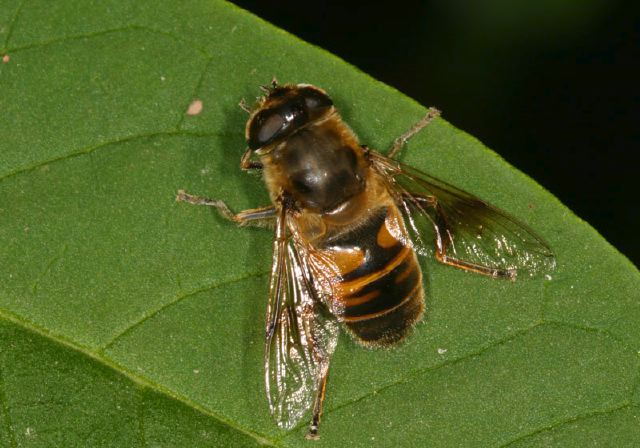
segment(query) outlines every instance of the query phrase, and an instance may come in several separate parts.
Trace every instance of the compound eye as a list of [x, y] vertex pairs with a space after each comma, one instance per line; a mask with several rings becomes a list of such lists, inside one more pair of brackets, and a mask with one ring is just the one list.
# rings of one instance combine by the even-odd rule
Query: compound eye
[[281, 115], [277, 113], [274, 113], [264, 119], [261, 124], [258, 132], [257, 139], [261, 144], [261, 145], [266, 143], [274, 137], [285, 125], [285, 121]]
[[266, 110], [257, 114], [253, 119], [250, 125], [248, 144], [251, 149], [255, 150], [271, 142], [278, 137], [287, 124], [286, 119], [278, 110]]
[[305, 106], [311, 118], [314, 118], [319, 116], [329, 108], [333, 105], [332, 100], [325, 94], [315, 89], [311, 88], [306, 88], [301, 92], [303, 99], [304, 97]]
[[249, 139], [248, 144], [250, 148], [255, 150], [261, 147], [274, 142], [278, 138], [284, 137], [289, 134], [302, 125], [307, 122], [307, 115], [306, 111], [299, 100], [284, 103], [276, 108], [262, 111], [255, 116], [250, 125]]

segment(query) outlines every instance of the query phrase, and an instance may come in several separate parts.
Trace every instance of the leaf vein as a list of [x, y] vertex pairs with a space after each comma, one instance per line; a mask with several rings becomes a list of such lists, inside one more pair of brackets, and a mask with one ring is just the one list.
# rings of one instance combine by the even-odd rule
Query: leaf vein
[[2, 45], [6, 48], [7, 47], [12, 36], [14, 31], [18, 16], [19, 16], [25, 3], [25, 0], [22, 0], [19, 4], [10, 22], [6, 37], [5, 38], [4, 45]]
[[515, 332], [506, 337], [488, 344], [459, 358], [449, 360], [437, 365], [414, 370], [409, 372], [403, 377], [382, 386], [376, 389], [326, 411], [325, 415], [353, 405], [370, 397], [378, 394], [388, 389], [400, 384], [405, 383], [411, 379], [422, 374], [430, 372], [434, 372], [446, 367], [454, 365], [464, 361], [481, 355], [491, 349], [507, 343], [525, 335], [534, 329], [544, 325], [544, 322], [537, 322], [530, 326]]
[[549, 425], [537, 429], [531, 432], [518, 437], [499, 446], [499, 448], [506, 448], [518, 442], [534, 436], [543, 432], [550, 431], [560, 427], [574, 423], [583, 420], [602, 415], [612, 414], [618, 411], [631, 407], [630, 403], [627, 400], [617, 405], [603, 409], [588, 412], [555, 422]]
[[548, 293], [551, 282], [544, 282], [542, 288], [541, 302], [540, 313], [540, 321], [546, 321], [547, 312], [549, 306], [550, 296]]
[[225, 135], [224, 133], [213, 133], [184, 131], [166, 130], [164, 131], [156, 131], [127, 136], [81, 148], [74, 152], [42, 161], [37, 162], [34, 164], [11, 171], [0, 177], [0, 183], [9, 178], [28, 172], [33, 171], [46, 165], [53, 164], [77, 157], [90, 154], [99, 149], [113, 145], [130, 142], [140, 139], [151, 138], [161, 136], [182, 136], [205, 137], [211, 137]]
[[154, 382], [150, 379], [131, 370], [118, 362], [99, 353], [86, 346], [81, 345], [61, 335], [56, 334], [4, 309], [0, 308], [0, 319], [17, 326], [40, 337], [44, 338], [83, 355], [90, 359], [107, 367], [143, 388], [148, 388], [182, 404], [207, 417], [215, 420], [221, 424], [248, 436], [255, 440], [260, 444], [268, 446], [275, 447], [274, 441], [221, 415], [214, 411], [206, 408], [186, 397], [160, 384]]
[[59, 260], [63, 259], [68, 249], [68, 245], [64, 244], [60, 253], [52, 258], [47, 265], [43, 271], [35, 280], [31, 288], [32, 294], [35, 294], [42, 279], [49, 273], [52, 268]]
[[[449, 360], [437, 365], [414, 370], [409, 372], [403, 377], [382, 386], [359, 397], [344, 403], [326, 411], [325, 415], [350, 406], [395, 386], [406, 382], [415, 377], [429, 372], [433, 372], [441, 369], [464, 361], [471, 358], [477, 357], [492, 349], [500, 346], [512, 341], [525, 335], [536, 328], [544, 326], [558, 326], [591, 333], [597, 333], [605, 335], [611, 338], [622, 345], [623, 348], [630, 349], [621, 339], [607, 330], [559, 322], [549, 321], [539, 321], [528, 327], [515, 332], [506, 337], [488, 344], [459, 358]], [[637, 381], [640, 382], [640, 377]]]
[[236, 278], [219, 282], [196, 289], [196, 290], [177, 295], [175, 298], [146, 313], [138, 320], [134, 322], [119, 332], [98, 350], [98, 353], [104, 353], [120, 339], [128, 334], [138, 327], [142, 325], [147, 321], [169, 308], [180, 303], [184, 300], [200, 293], [214, 290], [220, 287], [226, 286], [246, 280], [253, 277], [264, 275], [269, 272], [264, 271], [252, 273]]
[[167, 37], [175, 41], [188, 46], [193, 50], [208, 58], [212, 56], [205, 50], [192, 42], [183, 38], [174, 35], [168, 32], [159, 30], [143, 25], [130, 24], [125, 26], [98, 31], [90, 33], [79, 34], [55, 38], [46, 41], [36, 42], [12, 48], [8, 51], [15, 53], [26, 50], [43, 47], [76, 40], [89, 39], [106, 35], [129, 31], [143, 31]]
[[628, 350], [632, 350], [632, 348], [626, 343], [624, 339], [618, 336], [609, 330], [604, 328], [592, 327], [586, 325], [582, 325], [574, 323], [551, 319], [546, 319], [545, 323], [552, 325], [574, 329], [584, 331], [584, 332], [599, 333], [608, 337], [621, 344], [624, 348]]
[[181, 128], [187, 115], [186, 111], [188, 110], [189, 106], [200, 90], [204, 81], [205, 76], [208, 71], [211, 64], [214, 59], [211, 55], [206, 62], [197, 82], [193, 92], [189, 99], [189, 103], [183, 108], [183, 112], [178, 121], [177, 125], [175, 127], [177, 131], [181, 130]]

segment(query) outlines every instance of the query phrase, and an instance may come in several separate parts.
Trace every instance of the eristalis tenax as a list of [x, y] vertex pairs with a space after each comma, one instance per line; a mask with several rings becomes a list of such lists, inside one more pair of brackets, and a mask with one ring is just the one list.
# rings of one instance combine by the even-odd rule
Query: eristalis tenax
[[417, 256], [431, 254], [441, 263], [494, 278], [515, 280], [520, 271], [530, 275], [549, 272], [555, 267], [555, 257], [549, 246], [526, 225], [474, 196], [394, 159], [406, 141], [439, 116], [439, 111], [433, 108], [415, 125], [395, 141], [391, 149], [384, 155], [360, 144], [356, 135], [342, 120], [331, 99], [323, 89], [307, 84], [279, 84], [274, 80], [252, 110], [245, 131], [248, 147], [241, 159], [241, 170], [261, 170], [273, 205], [233, 213], [223, 202], [179, 192], [176, 200], [215, 207], [222, 216], [241, 225], [270, 226], [274, 228], [272, 266], [266, 319], [265, 370], [266, 390], [271, 412], [280, 427], [291, 429], [313, 408], [308, 438], [317, 438], [330, 361], [340, 329], [344, 329], [359, 343], [368, 347], [390, 347], [402, 341], [424, 313], [422, 273]]

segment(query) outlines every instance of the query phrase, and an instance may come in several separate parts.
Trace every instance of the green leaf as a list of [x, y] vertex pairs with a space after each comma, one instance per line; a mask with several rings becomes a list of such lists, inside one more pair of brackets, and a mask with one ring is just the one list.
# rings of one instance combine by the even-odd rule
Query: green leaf
[[[262, 351], [271, 233], [262, 229], [236, 228], [206, 208], [174, 203], [177, 189], [227, 200], [235, 210], [266, 204], [269, 200], [261, 180], [238, 171], [243, 146], [246, 114], [235, 105], [243, 97], [250, 101], [274, 74], [280, 81], [313, 83], [328, 90], [349, 124], [369, 146], [383, 149], [426, 112], [424, 108], [324, 51], [317, 49], [226, 3], [209, 0], [173, 2], [1, 0], [0, 9], [0, 66], [0, 446], [304, 446], [305, 424], [288, 433], [279, 430], [269, 416], [263, 386]], [[486, 199], [531, 225], [557, 251], [558, 267], [550, 279], [501, 283], [424, 260], [427, 314], [407, 343], [395, 350], [366, 350], [342, 336], [332, 367], [319, 446], [580, 446], [591, 445], [634, 446], [640, 444], [640, 393], [638, 389], [640, 338], [640, 277], [637, 270], [594, 231], [548, 193], [469, 136], [439, 119], [414, 139], [404, 153], [407, 162]], [[204, 105], [200, 115], [186, 115], [189, 104], [198, 98]]]

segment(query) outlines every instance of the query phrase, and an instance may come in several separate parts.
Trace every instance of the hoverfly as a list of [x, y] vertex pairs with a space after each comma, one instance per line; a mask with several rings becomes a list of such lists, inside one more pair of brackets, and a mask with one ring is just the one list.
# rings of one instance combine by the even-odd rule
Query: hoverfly
[[312, 415], [308, 438], [317, 438], [330, 361], [335, 348], [340, 328], [346, 329], [357, 342], [367, 347], [389, 347], [403, 340], [424, 312], [422, 275], [417, 256], [433, 253], [441, 263], [495, 278], [514, 279], [520, 270], [531, 274], [549, 271], [555, 267], [555, 257], [550, 247], [527, 226], [472, 195], [393, 159], [408, 140], [440, 114], [432, 107], [423, 119], [396, 140], [386, 156], [360, 144], [355, 134], [342, 120], [325, 90], [308, 84], [280, 85], [274, 80], [250, 114], [245, 133], [248, 147], [241, 159], [241, 170], [262, 170], [273, 205], [234, 213], [222, 201], [203, 198], [178, 191], [177, 200], [215, 207], [222, 216], [242, 225], [270, 225], [274, 227], [273, 253], [266, 321], [265, 368], [266, 390], [271, 412], [280, 427], [287, 429], [294, 427], [312, 407]]

